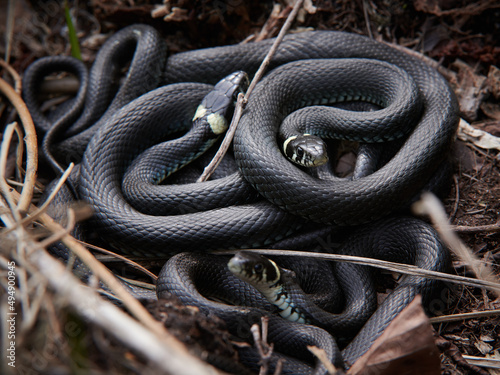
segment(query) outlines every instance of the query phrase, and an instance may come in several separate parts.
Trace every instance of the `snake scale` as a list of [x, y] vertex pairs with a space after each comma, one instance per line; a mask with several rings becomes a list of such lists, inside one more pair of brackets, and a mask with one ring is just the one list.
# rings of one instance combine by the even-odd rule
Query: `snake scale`
[[[238, 322], [253, 314], [270, 316], [270, 338], [288, 359], [283, 373], [325, 373], [321, 364], [303, 364], [302, 360], [314, 362], [310, 355], [304, 353], [304, 344], [320, 345], [337, 366], [352, 365], [396, 315], [420, 292], [428, 303], [437, 283], [409, 276], [374, 314], [372, 305], [361, 301], [373, 300], [371, 275], [359, 268], [343, 265], [334, 266], [345, 290], [325, 293], [343, 295], [354, 328], [341, 330], [340, 338], [360, 332], [341, 353], [331, 335], [321, 328], [285, 321], [272, 314], [273, 308], [252, 288], [228, 273], [225, 259], [199, 254], [208, 250], [265, 246], [307, 248], [318, 241], [318, 235], [306, 233], [313, 228], [317, 233], [339, 225], [358, 226], [339, 251], [416, 264], [427, 269], [444, 271], [448, 263], [447, 252], [430, 226], [414, 218], [386, 218], [390, 213], [403, 209], [422, 190], [446, 159], [457, 125], [457, 104], [453, 93], [441, 75], [418, 59], [359, 35], [329, 31], [305, 32], [286, 36], [273, 57], [269, 72], [257, 86], [246, 107], [233, 142], [234, 162], [227, 162], [229, 172], [204, 183], [161, 184], [161, 180], [181, 165], [187, 174], [199, 152], [186, 146], [194, 137], [197, 123], [205, 127], [218, 99], [205, 108], [198, 107], [213, 91], [213, 86], [235, 89], [226, 77], [239, 70], [253, 76], [274, 40], [182, 52], [167, 58], [165, 42], [153, 28], [135, 24], [113, 35], [100, 51], [89, 74], [82, 64], [66, 57], [51, 57], [34, 62], [25, 73], [23, 95], [43, 139], [42, 148], [46, 160], [60, 173], [71, 160], [81, 163], [70, 179], [71, 192], [91, 206], [95, 213], [88, 224], [106, 243], [127, 254], [172, 256], [159, 277], [158, 295], [168, 291], [177, 295], [183, 302], [198, 305], [205, 313], [218, 312], [237, 335]], [[399, 148], [373, 171], [356, 174], [354, 178], [320, 178], [286, 159], [287, 147], [298, 136], [294, 135], [281, 142], [278, 135], [281, 122], [298, 122], [297, 128], [315, 131], [321, 137], [360, 141], [360, 155], [378, 153], [376, 144], [397, 139]], [[64, 69], [77, 76], [81, 84], [77, 96], [47, 115], [40, 110], [37, 95], [39, 86], [47, 74]], [[204, 293], [233, 302], [243, 301], [251, 307], [217, 307], [197, 290], [199, 280], [205, 280]], [[335, 107], [339, 102], [365, 101], [383, 108], [370, 112], [362, 112]], [[238, 294], [236, 298], [218, 290], [216, 274]], [[297, 278], [301, 279], [300, 261], [283, 261], [286, 269], [297, 267]], [[126, 62], [131, 61], [121, 86], [114, 84]], [[129, 182], [143, 178], [155, 180], [153, 184], [142, 182], [129, 189]], [[323, 265], [315, 263], [305, 279], [311, 278]], [[242, 358], [255, 362], [254, 354], [242, 349]], [[397, 91], [392, 76], [402, 76], [402, 85]], [[184, 146], [188, 156], [172, 157]], [[296, 148], [293, 158], [300, 159], [303, 149]], [[338, 126], [332, 135], [323, 129]], [[397, 126], [388, 129], [393, 117]], [[329, 124], [337, 116], [340, 124]], [[366, 227], [358, 225], [375, 222]]]

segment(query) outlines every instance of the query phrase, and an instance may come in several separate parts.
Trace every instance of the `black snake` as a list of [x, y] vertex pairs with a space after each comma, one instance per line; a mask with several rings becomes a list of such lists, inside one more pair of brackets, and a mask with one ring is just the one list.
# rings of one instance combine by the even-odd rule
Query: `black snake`
[[[83, 66], [67, 58], [50, 58], [36, 62], [26, 71], [24, 97], [44, 138], [43, 149], [45, 155], [58, 172], [71, 160], [81, 162], [79, 173], [72, 177], [74, 192], [95, 210], [90, 223], [109, 244], [128, 254], [169, 255], [181, 252], [270, 245], [288, 237], [300, 227], [309, 228], [312, 222], [347, 225], [371, 222], [406, 206], [432, 177], [448, 153], [457, 126], [457, 105], [454, 95], [442, 77], [419, 60], [362, 36], [340, 32], [323, 31], [299, 33], [285, 37], [271, 63], [271, 70], [257, 87], [246, 108], [234, 140], [234, 158], [238, 167], [225, 177], [199, 184], [191, 184], [172, 193], [168, 185], [148, 187], [143, 197], [150, 200], [148, 209], [141, 211], [141, 201], [131, 202], [138, 195], [134, 187], [126, 198], [122, 191], [123, 177], [134, 173], [127, 170], [141, 152], [152, 153], [143, 159], [146, 166], [167, 159], [149, 149], [188, 130], [197, 107], [217, 82], [235, 71], [244, 71], [252, 76], [270, 47], [272, 40], [182, 53], [166, 58], [164, 43], [156, 31], [146, 26], [134, 25], [113, 36], [101, 50], [88, 77]], [[364, 142], [379, 142], [399, 138], [400, 148], [373, 173], [362, 173], [354, 178], [317, 178], [287, 160], [278, 141], [279, 124], [294, 117], [300, 129], [309, 129], [310, 123], [327, 127], [332, 111], [345, 117], [351, 126], [334, 131], [333, 137]], [[62, 68], [76, 74], [84, 86], [74, 99], [47, 117], [38, 110], [37, 88], [45, 74]], [[403, 299], [396, 292], [390, 309], [377, 311], [362, 335], [343, 352], [350, 363], [367, 349], [358, 342], [371, 342], [417, 291], [428, 294], [431, 284], [420, 279], [409, 286]], [[418, 237], [430, 237], [432, 244], [417, 246], [423, 257], [433, 258], [425, 267], [441, 270], [446, 269], [446, 255], [434, 232], [421, 222], [411, 219], [391, 227], [390, 232], [404, 229]], [[300, 109], [311, 104], [329, 104], [363, 99], [385, 108], [371, 114], [327, 108]], [[384, 79], [382, 70], [409, 77], [409, 98], [410, 108], [400, 101], [392, 81]], [[124, 84], [116, 91], [108, 77], [117, 76], [126, 59], [132, 59]], [[329, 350], [330, 358], [340, 364], [335, 345], [316, 330], [307, 342], [316, 342], [318, 336]], [[171, 207], [165, 210], [153, 193], [157, 188], [173, 198]], [[398, 107], [396, 131], [386, 131], [391, 106]], [[384, 256], [367, 248], [362, 255]], [[163, 171], [152, 178], [159, 181], [165, 176]], [[296, 354], [304, 341], [297, 346], [291, 352]], [[194, 298], [179, 293], [188, 302]], [[363, 82], [372, 88], [365, 92]]]

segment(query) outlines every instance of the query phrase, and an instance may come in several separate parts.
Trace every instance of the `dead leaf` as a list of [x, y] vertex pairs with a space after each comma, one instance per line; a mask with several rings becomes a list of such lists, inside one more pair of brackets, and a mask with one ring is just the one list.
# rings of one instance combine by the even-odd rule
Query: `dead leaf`
[[437, 375], [441, 374], [439, 351], [435, 344], [431, 325], [421, 305], [421, 297], [417, 296], [412, 303], [403, 310], [393, 321], [371, 347], [348, 371], [348, 375], [357, 375], [380, 374], [388, 375], [395, 374], [405, 374], [409, 375], [416, 374]]
[[472, 143], [478, 147], [485, 149], [493, 149], [500, 150], [500, 138], [492, 135], [482, 130], [476, 128], [470, 125], [469, 123], [462, 119], [460, 119], [459, 127], [457, 136], [460, 140]]

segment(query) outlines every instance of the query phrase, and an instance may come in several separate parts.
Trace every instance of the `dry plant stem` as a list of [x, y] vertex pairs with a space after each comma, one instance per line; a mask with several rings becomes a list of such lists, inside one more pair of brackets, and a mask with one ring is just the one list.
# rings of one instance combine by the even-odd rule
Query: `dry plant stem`
[[[17, 147], [16, 154], [16, 177], [21, 181], [25, 173], [23, 166], [24, 144], [24, 142], [20, 141], [19, 141]], [[16, 133], [18, 137], [19, 140], [23, 140], [23, 134], [22, 129], [18, 126], [16, 126]]]
[[4, 60], [0, 59], [0, 66], [4, 68], [10, 75], [14, 81], [14, 88], [16, 92], [16, 93], [21, 94], [22, 86], [22, 81], [20, 76], [14, 68]]
[[491, 310], [474, 312], [457, 314], [438, 316], [429, 318], [430, 322], [434, 324], [436, 323], [440, 323], [458, 321], [469, 319], [485, 318], [495, 316], [500, 316], [500, 309], [494, 309], [496, 310]]
[[16, 204], [10, 193], [11, 188], [8, 184], [5, 178], [5, 174], [8, 152], [9, 146], [12, 139], [13, 134], [17, 125], [16, 123], [10, 123], [6, 128], [4, 132], [1, 146], [0, 155], [0, 186], [1, 192], [9, 207], [11, 212], [12, 212], [16, 221], [22, 220], [16, 208]]
[[71, 172], [74, 167], [74, 163], [70, 163], [70, 164], [62, 176], [61, 176], [56, 185], [53, 189], [51, 193], [44, 203], [35, 211], [18, 222], [16, 226], [14, 227], [8, 228], [1, 232], [0, 231], [0, 235], [4, 235], [12, 231], [15, 227], [20, 226], [27, 224], [28, 222], [32, 222], [36, 220], [40, 215], [46, 211], [48, 207], [55, 197], [58, 192], [69, 176]]
[[[491, 358], [487, 358], [474, 356], [466, 355], [462, 355], [463, 358], [468, 362], [474, 365], [481, 367], [496, 369], [500, 369], [500, 361], [499, 359]], [[495, 374], [494, 372], [491, 374]]]
[[323, 364], [330, 375], [334, 375], [338, 373], [337, 370], [333, 364], [329, 362], [326, 356], [324, 349], [319, 348], [315, 346], [307, 346], [307, 349], [315, 356], [319, 359], [322, 364]]
[[[263, 255], [282, 256], [288, 256], [307, 257], [325, 260], [351, 263], [371, 266], [395, 272], [435, 279], [492, 290], [500, 293], [500, 283], [486, 280], [481, 280], [429, 270], [422, 269], [417, 266], [386, 261], [370, 258], [345, 255], [301, 251], [285, 250], [257, 249], [245, 249], [245, 251], [253, 251]], [[226, 250], [213, 252], [217, 254], [234, 254], [235, 250]]]
[[462, 354], [457, 346], [453, 343], [439, 336], [437, 336], [435, 342], [441, 352], [442, 352], [454, 361], [458, 365], [465, 369], [467, 374], [471, 373], [479, 375], [488, 375], [489, 373], [480, 368], [469, 363], [462, 357]]
[[209, 164], [205, 167], [203, 172], [197, 180], [197, 184], [208, 180], [220, 163], [222, 159], [226, 153], [233, 139], [237, 126], [242, 115], [244, 104], [244, 97], [242, 93], [238, 93], [237, 102], [232, 120], [228, 130], [225, 135], [220, 147], [216, 154]]
[[368, 13], [367, 6], [368, 8], [367, 0], [363, 0], [363, 12], [367, 30], [368, 35], [370, 39], [373, 39], [373, 35], [371, 29], [370, 19]]
[[[472, 252], [459, 238], [451, 229], [443, 207], [441, 203], [437, 197], [430, 193], [424, 193], [420, 201], [416, 202], [412, 208], [416, 214], [425, 215], [429, 216], [433, 224], [443, 240], [453, 253], [463, 261], [475, 274], [478, 279], [500, 285], [498, 279], [488, 265], [476, 257]], [[500, 288], [498, 287], [491, 290], [498, 296], [500, 296]]]
[[241, 93], [238, 97], [234, 115], [228, 130], [219, 149], [216, 154], [197, 181], [198, 183], [206, 181], [213, 173], [226, 153], [231, 143], [233, 138], [244, 108], [253, 90], [264, 74], [268, 67], [272, 58], [291, 25], [302, 5], [303, 0], [296, 0], [293, 8], [287, 18], [274, 42], [259, 68], [251, 82], [247, 91], [246, 92], [244, 97], [240, 99]]
[[[215, 369], [189, 354], [186, 347], [165, 330], [162, 324], [152, 318], [142, 305], [131, 296], [127, 292], [101, 263], [95, 260], [90, 253], [67, 234], [63, 238], [64, 243], [85, 262], [87, 266], [105, 282], [118, 295], [133, 314], [140, 320], [141, 324], [109, 302], [104, 300], [94, 291], [80, 283], [65, 267], [62, 263], [52, 257], [44, 250], [40, 248], [40, 244], [32, 241], [28, 235], [19, 224], [16, 233], [18, 242], [22, 241], [25, 247], [29, 249], [28, 261], [35, 266], [38, 271], [63, 300], [68, 302], [80, 315], [96, 324], [139, 353], [164, 371], [177, 374], [218, 374]], [[45, 226], [55, 234], [65, 230], [56, 223], [46, 214], [42, 213], [39, 218]], [[12, 200], [20, 195], [14, 191]], [[9, 226], [15, 225], [12, 220]]]
[[497, 223], [488, 225], [472, 226], [473, 227], [465, 226], [461, 226], [457, 225], [455, 226], [451, 226], [451, 229], [457, 232], [468, 233], [489, 232], [500, 232], [500, 222]]
[[100, 252], [111, 256], [114, 258], [118, 259], [149, 276], [152, 280], [156, 281], [158, 278], [157, 276], [146, 268], [126, 257], [106, 249], [87, 243], [83, 241], [78, 240], [76, 241], [86, 247]]
[[8, 0], [7, 13], [7, 23], [6, 28], [5, 39], [4, 41], [6, 46], [5, 53], [5, 60], [8, 62], [10, 59], [10, 53], [12, 46], [12, 39], [14, 28], [15, 16], [14, 12], [15, 4], [15, 0]]
[[[38, 158], [37, 139], [34, 125], [30, 114], [23, 100], [7, 82], [0, 78], [0, 92], [2, 92], [12, 104], [16, 110], [21, 120], [25, 135], [24, 139], [26, 143], [27, 150], [26, 171], [25, 181], [22, 189], [21, 196], [18, 202], [18, 208], [20, 212], [28, 211], [31, 203], [36, 177]], [[4, 178], [7, 176], [1, 176]]]
[[268, 322], [268, 317], [261, 317], [261, 324], [262, 328], [257, 324], [252, 325], [251, 330], [256, 347], [259, 353], [261, 365], [259, 375], [267, 375], [269, 368], [269, 362], [271, 358], [273, 351], [273, 344], [269, 345], [267, 342]]
[[[129, 311], [148, 328], [165, 332], [162, 325], [158, 321], [154, 320], [147, 310], [133, 297], [127, 291], [114, 276], [101, 262], [97, 261], [93, 255], [83, 246], [79, 242], [67, 233], [60, 239], [74, 254], [80, 258], [96, 277], [106, 284], [123, 302]], [[54, 233], [60, 233], [65, 230], [47, 214], [41, 213], [39, 217], [42, 224], [50, 231]], [[14, 191], [14, 195], [19, 194]]]
[[47, 279], [51, 287], [83, 317], [96, 324], [139, 353], [162, 370], [172, 374], [218, 374], [216, 370], [189, 354], [184, 346], [164, 330], [162, 325], [157, 322], [158, 326], [156, 329], [148, 329], [112, 304], [104, 300], [93, 291], [80, 283], [61, 263], [50, 256], [45, 251], [37, 250], [31, 254], [30, 259]]

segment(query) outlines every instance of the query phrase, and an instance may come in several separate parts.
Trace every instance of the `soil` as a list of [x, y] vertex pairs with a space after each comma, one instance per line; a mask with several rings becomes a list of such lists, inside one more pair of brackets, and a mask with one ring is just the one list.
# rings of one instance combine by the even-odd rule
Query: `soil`
[[[297, 29], [343, 30], [371, 36], [375, 39], [401, 45], [429, 56], [454, 75], [460, 74], [456, 61], [462, 61], [475, 78], [488, 76], [495, 66], [500, 66], [500, 5], [494, 1], [440, 0], [392, 1], [380, 0], [334, 1], [319, 0], [314, 2], [316, 13], [302, 11], [294, 25]], [[153, 1], [106, 0], [70, 3], [75, 18], [84, 62], [91, 62], [108, 34], [132, 23], [142, 22], [153, 25], [165, 36], [171, 53], [212, 46], [237, 43], [254, 34], [258, 39], [276, 36], [290, 9], [283, 1], [277, 2], [273, 11], [273, 2], [233, 0], [226, 1], [192, 0], [166, 1], [170, 6], [169, 19], [151, 18], [151, 12], [157, 8]], [[453, 153], [455, 164], [455, 182], [444, 202], [453, 225], [473, 227], [497, 224], [500, 219], [500, 155], [497, 150], [480, 148], [469, 141], [457, 141]], [[10, 63], [20, 73], [37, 58], [45, 55], [68, 54], [69, 49], [62, 5], [56, 1], [43, 2], [20, 0], [15, 8], [15, 22], [10, 53]], [[434, 326], [440, 341], [443, 374], [497, 373], [468, 366], [452, 348], [462, 354], [475, 356], [496, 355], [500, 359], [500, 320], [498, 316], [438, 324]], [[205, 318], [193, 309], [180, 306], [173, 301], [150, 307], [156, 316], [166, 322], [175, 335], [202, 357], [207, 352], [223, 353], [230, 358], [236, 355], [220, 322]], [[89, 352], [94, 363], [82, 366], [101, 372], [124, 373], [153, 373], [140, 359], [103, 336], [99, 330], [93, 328], [91, 336], [78, 341], [82, 348], [80, 354]], [[496, 136], [500, 135], [500, 93], [494, 90], [494, 84], [480, 86], [481, 99], [472, 110], [464, 111], [463, 116], [475, 126]], [[444, 313], [453, 314], [500, 308], [500, 300], [491, 293], [477, 288], [461, 286], [454, 287]], [[460, 236], [476, 255], [490, 265], [496, 274], [500, 274], [500, 238], [498, 229], [493, 231], [460, 232]], [[66, 347], [68, 356], [62, 361], [55, 361], [49, 372], [74, 366], [82, 368]], [[464, 264], [455, 259], [454, 268], [458, 275], [473, 276]], [[452, 83], [457, 93], [469, 87], [462, 86], [471, 82], [458, 79]], [[5, 34], [7, 12], [0, 12], [0, 34]], [[76, 321], [77, 326], [86, 329], [86, 324], [69, 314], [63, 319], [66, 323]], [[8, 113], [4, 110], [0, 115], [1, 127], [7, 123]], [[0, 46], [0, 54], [6, 55], [3, 42]], [[92, 349], [98, 341], [100, 350]]]

